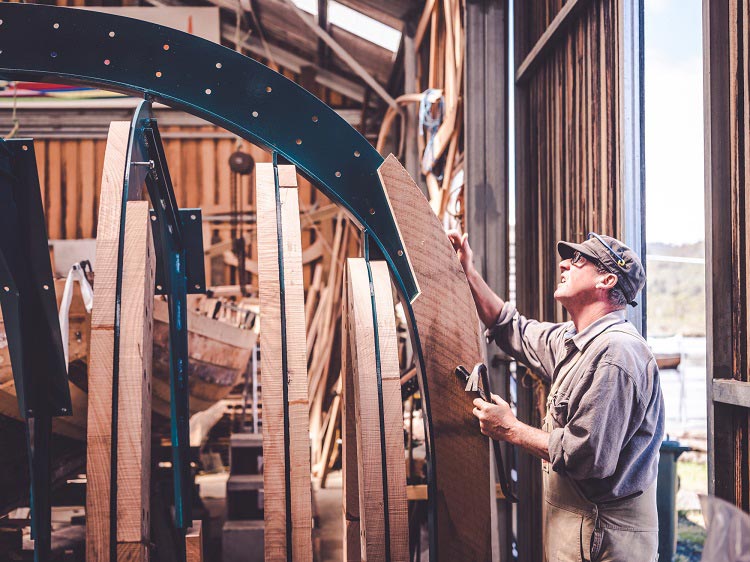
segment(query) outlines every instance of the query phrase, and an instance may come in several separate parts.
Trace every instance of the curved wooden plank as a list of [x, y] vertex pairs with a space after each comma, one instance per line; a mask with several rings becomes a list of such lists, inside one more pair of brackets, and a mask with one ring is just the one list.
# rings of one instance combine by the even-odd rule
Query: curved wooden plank
[[[274, 165], [265, 163], [256, 165], [256, 194], [260, 303], [262, 312], [260, 341], [263, 388], [264, 515], [265, 519], [264, 539], [265, 561], [272, 562], [291, 560], [298, 562], [312, 562], [312, 551], [309, 416], [303, 282], [301, 256], [301, 238], [296, 175], [290, 174], [285, 182], [285, 171], [294, 170], [294, 166], [279, 166], [279, 208], [278, 212]], [[283, 258], [279, 259], [279, 228]], [[285, 373], [283, 362], [283, 353], [287, 359]], [[285, 376], [288, 391], [284, 397]]]
[[448, 562], [460, 560], [491, 561], [489, 453], [487, 440], [479, 431], [477, 422], [471, 413], [473, 396], [468, 394], [453, 372], [459, 363], [470, 368], [482, 360], [478, 317], [465, 275], [442, 226], [422, 193], [395, 157], [390, 154], [378, 171], [422, 293], [410, 304], [403, 298], [420, 367], [418, 374], [426, 411], [426, 431], [431, 470], [429, 500], [435, 519], [431, 532], [431, 547], [438, 553], [430, 559]]
[[[397, 337], [390, 279], [385, 261], [371, 262], [372, 286], [366, 261], [362, 258], [347, 259], [349, 332], [356, 418], [356, 437], [358, 456], [359, 512], [362, 535], [362, 559], [371, 562], [408, 562], [409, 548], [403, 422]], [[377, 314], [377, 333], [374, 319]], [[374, 342], [377, 334], [377, 350]]]

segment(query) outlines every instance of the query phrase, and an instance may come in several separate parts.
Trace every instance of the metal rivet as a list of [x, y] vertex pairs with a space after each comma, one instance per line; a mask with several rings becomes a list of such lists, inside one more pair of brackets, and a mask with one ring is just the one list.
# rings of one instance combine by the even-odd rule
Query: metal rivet
[[266, 90], [267, 93], [271, 93], [272, 91], [272, 87], [267, 85]]
[[312, 119], [313, 122], [316, 123], [318, 122], [318, 116], [313, 116]]
[[49, 290], [49, 288], [50, 288], [48, 284], [44, 284], [43, 287], [44, 290]]
[[1, 18], [0, 20], [0, 25], [4, 24], [3, 23], [3, 21]]
[[109, 59], [105, 59], [103, 62], [104, 62], [104, 65], [108, 66], [110, 65], [110, 61]]
[[295, 139], [297, 140], [295, 141], [297, 145], [301, 145], [302, 143], [302, 139], [298, 138], [299, 139]]
[[357, 158], [359, 158], [361, 154], [360, 153], [359, 151], [355, 150], [354, 152], [354, 156]]
[[50, 53], [50, 55], [52, 58], [56, 58], [57, 57], [57, 53], [53, 51], [53, 52]]
[[152, 221], [156, 221], [157, 219], [156, 215], [152, 215], [151, 218]]
[[257, 111], [253, 111], [252, 114], [253, 117], [256, 118], [258, 117], [258, 113]]
[[398, 256], [403, 256], [404, 253], [403, 250], [398, 250], [397, 253]]
[[155, 74], [156, 77], [158, 78], [162, 77], [162, 73], [161, 71], [157, 71]]
[[22, 145], [22, 150], [24, 151], [28, 151], [28, 146], [26, 145]]
[[335, 175], [337, 178], [341, 177], [341, 172], [336, 170]]
[[67, 413], [67, 408], [64, 408], [64, 407], [60, 409], [61, 413]]
[[156, 289], [159, 291], [161, 291], [162, 290], [162, 286], [160, 285], [156, 285]]
[[164, 44], [163, 46], [163, 50], [168, 51], [170, 48], [171, 47], [167, 44]]
[[3, 288], [5, 292], [9, 292], [10, 291], [10, 287], [6, 286], [3, 287]]
[[375, 210], [374, 208], [370, 208], [369, 212], [372, 216], [373, 215], [375, 214]]
[[218, 62], [217, 62], [215, 66], [216, 66], [217, 69], [221, 69], [222, 67], [222, 63]]
[[200, 289], [200, 285], [198, 284], [196, 284], [194, 285], [195, 289]]
[[190, 216], [191, 220], [196, 220], [197, 218], [198, 217], [194, 214], [191, 214]]
[[208, 87], [205, 91], [205, 94], [210, 95], [212, 92], [213, 91], [209, 88]]
[[114, 38], [116, 34], [114, 31], [110, 31], [108, 34], [110, 38]]
[[60, 25], [59, 23], [54, 23], [53, 26], [54, 29], [59, 29]]

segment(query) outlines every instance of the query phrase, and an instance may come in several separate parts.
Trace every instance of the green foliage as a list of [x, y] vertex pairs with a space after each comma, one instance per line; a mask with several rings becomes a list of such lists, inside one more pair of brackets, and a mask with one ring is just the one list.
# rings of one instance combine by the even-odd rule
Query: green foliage
[[[703, 264], [666, 262], [649, 258], [647, 262], [647, 310], [648, 332], [652, 335], [666, 335], [705, 336], [705, 268]], [[704, 243], [699, 243], [676, 246], [664, 244], [648, 244], [648, 255], [699, 258], [704, 258]]]

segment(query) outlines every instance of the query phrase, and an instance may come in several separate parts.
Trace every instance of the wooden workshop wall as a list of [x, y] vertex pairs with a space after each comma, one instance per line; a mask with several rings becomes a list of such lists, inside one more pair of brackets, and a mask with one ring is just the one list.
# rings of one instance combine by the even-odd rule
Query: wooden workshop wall
[[[642, 46], [642, 2], [628, 0], [547, 0], [515, 4], [516, 225], [517, 303], [522, 314], [545, 321], [563, 321], [568, 318], [552, 296], [559, 277], [557, 240], [583, 241], [591, 230], [623, 239], [638, 251], [643, 253], [643, 229], [642, 97], [642, 59], [632, 57]], [[541, 470], [539, 461], [519, 452], [517, 462], [519, 478], [518, 537], [521, 560], [542, 560], [541, 535], [542, 521]], [[518, 369], [518, 417], [538, 428], [541, 424], [548, 389], [523, 368]], [[636, 316], [636, 325], [640, 328], [643, 316]]]
[[[50, 239], [95, 238], [104, 151], [107, 139], [93, 138], [36, 138], [34, 143], [49, 235]], [[229, 167], [229, 157], [238, 147], [235, 138], [216, 135], [220, 130], [213, 127], [171, 127], [162, 130], [166, 155], [178, 203], [182, 207], [199, 207], [203, 209], [204, 225], [211, 214], [226, 214], [232, 210], [231, 193], [232, 172]], [[304, 210], [315, 204], [325, 205], [330, 201], [315, 190], [307, 180], [299, 178], [301, 208]], [[242, 177], [242, 207], [245, 212], [254, 212], [254, 174]], [[230, 239], [230, 224], [226, 222], [209, 226], [203, 231], [216, 242]], [[271, 161], [271, 154], [245, 141], [240, 149], [252, 155], [257, 163]], [[214, 279], [214, 284], [229, 284], [228, 270], [224, 280]], [[311, 279], [311, 266], [307, 266], [306, 281]], [[212, 243], [212, 239], [203, 239], [206, 249]], [[309, 231], [304, 243], [312, 242]], [[253, 242], [249, 256], [255, 255]], [[332, 230], [323, 224], [321, 230]]]
[[750, 2], [746, 0], [703, 0], [704, 59], [705, 175], [706, 193], [706, 270], [708, 355], [707, 360], [709, 478], [709, 492], [732, 503], [746, 511], [750, 509], [749, 443], [750, 403], [748, 369], [750, 342], [750, 316], [748, 309], [747, 269], [750, 258], [750, 225], [747, 215], [750, 154]]

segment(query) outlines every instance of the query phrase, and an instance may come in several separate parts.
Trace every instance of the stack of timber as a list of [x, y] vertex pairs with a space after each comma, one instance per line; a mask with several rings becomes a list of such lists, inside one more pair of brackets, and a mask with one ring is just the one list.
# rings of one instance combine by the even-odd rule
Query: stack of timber
[[381, 154], [387, 155], [386, 147], [398, 116], [402, 117], [399, 127], [396, 153], [400, 161], [419, 160], [415, 168], [426, 185], [430, 206], [446, 227], [454, 227], [463, 218], [463, 177], [464, 143], [462, 133], [465, 38], [462, 14], [463, 6], [461, 0], [426, 0], [413, 40], [415, 74], [405, 78], [404, 94], [395, 99], [402, 109], [400, 113], [393, 107], [389, 107], [383, 119], [376, 147]]

